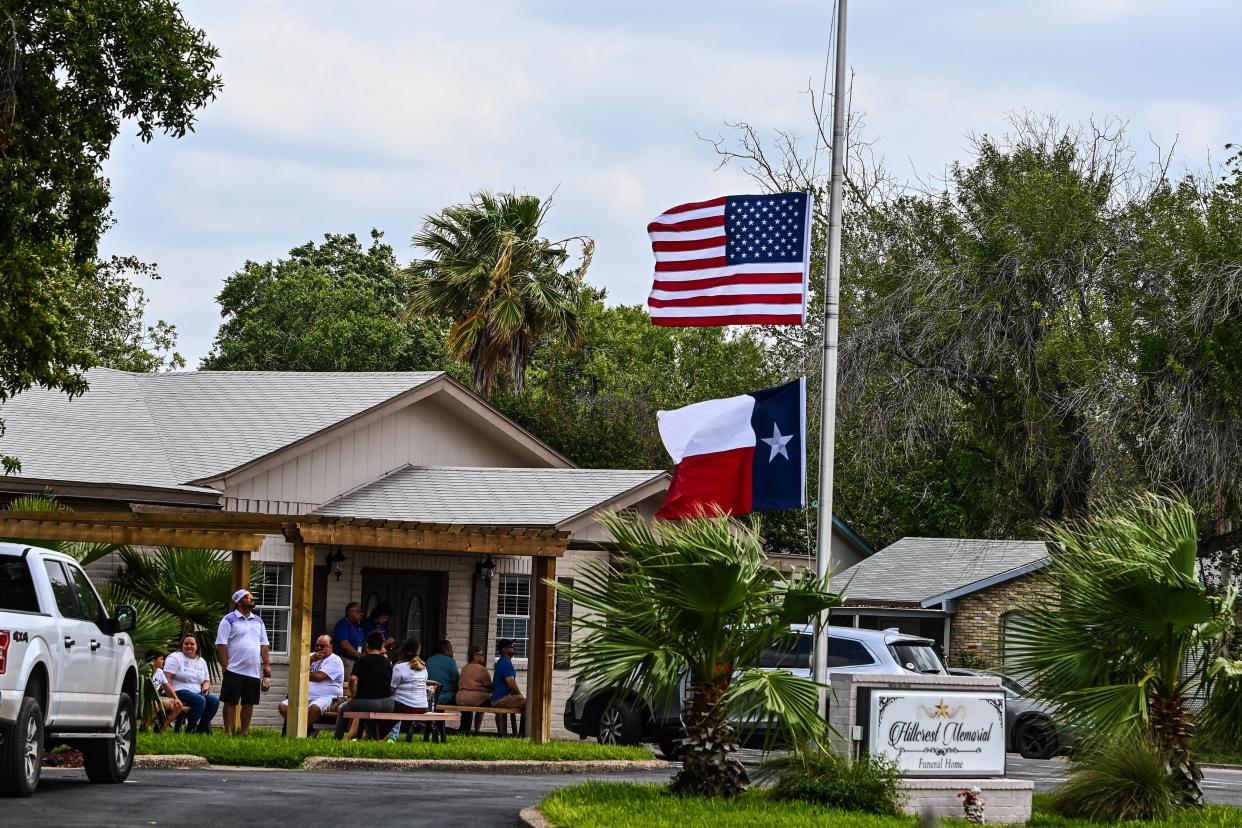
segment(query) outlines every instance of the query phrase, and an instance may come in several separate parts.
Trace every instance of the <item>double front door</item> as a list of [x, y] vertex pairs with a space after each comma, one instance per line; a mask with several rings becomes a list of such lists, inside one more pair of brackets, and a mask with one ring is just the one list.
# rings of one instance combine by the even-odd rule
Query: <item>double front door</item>
[[416, 638], [421, 644], [424, 659], [434, 653], [437, 642], [443, 638], [442, 588], [444, 576], [440, 573], [397, 570], [362, 569], [362, 599], [364, 614], [369, 618], [376, 605], [387, 604], [394, 611], [389, 623], [390, 634], [398, 641], [398, 646], [408, 638]]

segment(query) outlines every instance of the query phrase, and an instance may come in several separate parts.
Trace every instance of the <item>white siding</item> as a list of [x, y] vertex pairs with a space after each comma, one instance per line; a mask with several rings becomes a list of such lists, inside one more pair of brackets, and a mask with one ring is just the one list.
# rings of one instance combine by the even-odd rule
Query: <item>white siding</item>
[[429, 397], [351, 431], [276, 466], [242, 479], [228, 481], [223, 496], [223, 509], [261, 513], [292, 514], [309, 512], [351, 490], [379, 478], [386, 473], [404, 465], [531, 467], [530, 457], [507, 446], [504, 438], [483, 430], [452, 403]]

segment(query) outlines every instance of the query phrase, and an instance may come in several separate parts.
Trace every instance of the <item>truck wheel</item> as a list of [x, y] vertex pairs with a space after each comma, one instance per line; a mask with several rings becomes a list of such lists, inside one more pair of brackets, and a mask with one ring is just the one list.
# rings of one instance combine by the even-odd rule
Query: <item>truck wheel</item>
[[43, 746], [43, 714], [38, 700], [28, 696], [23, 698], [14, 723], [5, 729], [3, 744], [0, 748], [0, 796], [13, 797], [30, 797], [36, 789], [41, 773]]
[[84, 768], [90, 781], [97, 783], [115, 784], [125, 781], [132, 767], [136, 746], [136, 731], [132, 698], [124, 693], [120, 699], [114, 727], [113, 739], [93, 739], [82, 743]]
[[597, 725], [597, 740], [600, 744], [617, 745], [635, 745], [640, 742], [642, 735], [642, 722], [639, 714], [632, 704], [623, 699], [615, 699], [607, 703], [600, 715]]

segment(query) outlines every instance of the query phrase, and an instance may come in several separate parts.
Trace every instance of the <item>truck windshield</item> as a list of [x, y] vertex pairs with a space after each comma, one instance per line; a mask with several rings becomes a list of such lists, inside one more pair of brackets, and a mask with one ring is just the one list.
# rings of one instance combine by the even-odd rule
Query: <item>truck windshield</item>
[[943, 669], [937, 656], [930, 645], [913, 642], [896, 642], [889, 645], [889, 649], [896, 660], [904, 669], [918, 673], [938, 674], [943, 673]]
[[39, 612], [39, 606], [33, 583], [26, 561], [20, 558], [6, 556], [0, 558], [0, 610]]

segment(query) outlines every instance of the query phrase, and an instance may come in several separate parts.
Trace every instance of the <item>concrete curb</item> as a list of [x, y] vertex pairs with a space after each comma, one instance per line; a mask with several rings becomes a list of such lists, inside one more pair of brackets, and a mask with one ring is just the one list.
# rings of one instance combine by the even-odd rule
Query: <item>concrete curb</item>
[[394, 759], [319, 756], [307, 758], [302, 767], [307, 770], [379, 770], [526, 774], [584, 774], [637, 772], [667, 769], [668, 763], [658, 760], [640, 761], [616, 760], [569, 761], [512, 760], [483, 761], [479, 760]]
[[550, 822], [544, 817], [537, 807], [530, 807], [520, 811], [518, 819], [518, 824], [519, 828], [554, 828]]
[[210, 767], [208, 761], [203, 757], [192, 755], [167, 754], [163, 755], [138, 755], [134, 757], [133, 768], [160, 769], [194, 769]]

